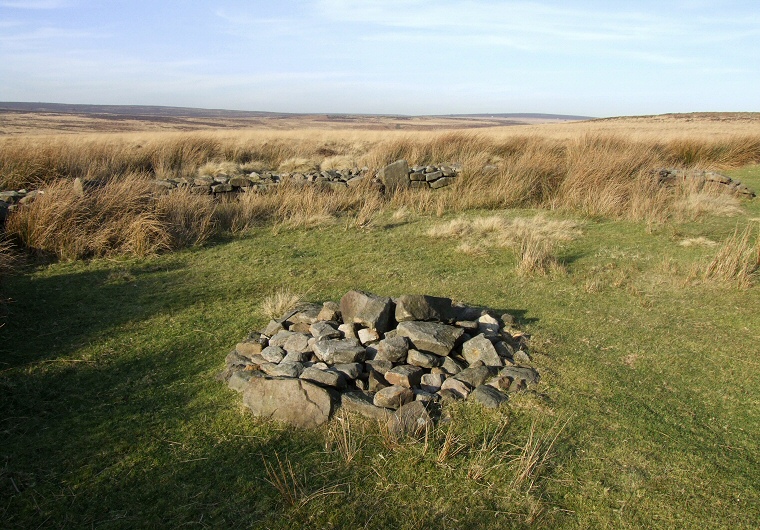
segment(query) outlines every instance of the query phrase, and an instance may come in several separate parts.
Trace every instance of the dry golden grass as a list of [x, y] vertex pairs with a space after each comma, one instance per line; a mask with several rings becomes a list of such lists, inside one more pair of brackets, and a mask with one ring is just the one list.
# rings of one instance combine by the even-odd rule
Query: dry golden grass
[[286, 288], [280, 288], [263, 299], [262, 304], [262, 311], [264, 315], [271, 319], [279, 319], [288, 312], [294, 309], [304, 302], [304, 295], [292, 292]]
[[501, 216], [492, 216], [476, 218], [457, 218], [445, 223], [435, 225], [428, 230], [428, 235], [437, 238], [461, 239], [457, 250], [466, 254], [477, 256], [486, 254], [488, 248], [501, 247], [513, 249], [517, 256], [517, 269], [519, 273], [528, 276], [561, 272], [565, 269], [556, 255], [561, 243], [573, 240], [581, 235], [580, 223], [569, 220], [552, 220], [539, 215], [531, 218], [520, 218], [508, 219]]
[[749, 224], [740, 234], [738, 227], [734, 232], [732, 236], [722, 243], [713, 259], [702, 268], [701, 275], [704, 280], [733, 284], [740, 288], [746, 288], [750, 286], [760, 266], [760, 238], [755, 233], [755, 229]]
[[[105, 134], [0, 138], [0, 181], [5, 188], [44, 186], [54, 191], [63, 204], [53, 206], [49, 199], [15, 214], [10, 224], [23, 244], [69, 258], [127, 252], [142, 254], [202, 242], [215, 231], [240, 231], [267, 222], [279, 227], [314, 227], [344, 222], [347, 227], [369, 228], [385, 210], [439, 215], [476, 209], [524, 207], [566, 211], [588, 216], [645, 220], [652, 226], [670, 219], [691, 219], [708, 214], [730, 215], [737, 210], [736, 199], [687, 189], [686, 184], [667, 189], [658, 186], [649, 171], [661, 167], [727, 168], [760, 160], [760, 131], [754, 121], [743, 136], [679, 136], [601, 134], [588, 123], [552, 126], [576, 128], [571, 135], [525, 134], [526, 127], [498, 128], [475, 131], [331, 131], [320, 130]], [[436, 191], [403, 190], [383, 196], [368, 183], [341, 191], [286, 183], [265, 192], [246, 193], [236, 201], [211, 202], [211, 197], [193, 197], [180, 193], [155, 200], [141, 179], [242, 173], [272, 169], [292, 171], [360, 166], [376, 168], [403, 157], [413, 164], [460, 163], [464, 169], [455, 185]], [[511, 240], [520, 245], [526, 271], [553, 270], [551, 247], [535, 233]], [[76, 177], [102, 184], [119, 198], [113, 201], [98, 193], [77, 200], [60, 182]], [[464, 252], [479, 254], [483, 244], [470, 240], [461, 246]], [[490, 241], [498, 227], [469, 227]]]
[[180, 248], [203, 242], [211, 233], [213, 205], [183, 193], [165, 197], [156, 194], [150, 182], [143, 175], [129, 175], [124, 178], [111, 180], [101, 187], [86, 190], [81, 196], [69, 181], [62, 180], [47, 186], [45, 194], [10, 217], [6, 225], [7, 234], [21, 242], [28, 249], [51, 254], [65, 260], [120, 254], [146, 255], [161, 251]]

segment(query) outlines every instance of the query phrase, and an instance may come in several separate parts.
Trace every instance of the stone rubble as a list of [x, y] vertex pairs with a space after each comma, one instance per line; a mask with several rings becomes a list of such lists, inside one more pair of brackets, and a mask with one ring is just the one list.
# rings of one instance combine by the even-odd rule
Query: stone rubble
[[704, 189], [712, 189], [717, 191], [726, 192], [748, 198], [753, 198], [756, 196], [755, 192], [739, 181], [722, 174], [712, 171], [677, 169], [668, 169], [664, 168], [652, 171], [652, 175], [656, 178], [659, 184], [665, 186], [672, 186], [679, 182], [690, 182], [695, 186], [697, 191]]
[[389, 428], [415, 434], [432, 424], [443, 403], [467, 399], [488, 407], [498, 407], [508, 401], [508, 393], [521, 391], [539, 382], [539, 373], [532, 365], [528, 349], [529, 337], [515, 328], [515, 318], [508, 314], [500, 315], [490, 309], [453, 303], [450, 299], [420, 295], [406, 295], [393, 299], [359, 291], [349, 291], [338, 303], [306, 304], [271, 322], [261, 332], [253, 332], [226, 356], [226, 368], [220, 377], [233, 389], [244, 394], [244, 403], [255, 415], [283, 421], [298, 427], [314, 427], [326, 422], [339, 406], [375, 419], [388, 421]]

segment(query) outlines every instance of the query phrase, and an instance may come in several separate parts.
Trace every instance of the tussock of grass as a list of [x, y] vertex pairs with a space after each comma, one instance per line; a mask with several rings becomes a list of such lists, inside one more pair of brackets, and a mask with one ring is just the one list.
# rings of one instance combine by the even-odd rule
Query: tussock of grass
[[686, 220], [695, 220], [710, 215], [714, 216], [729, 217], [739, 215], [742, 211], [739, 199], [729, 194], [703, 191], [688, 194], [685, 198], [679, 200], [673, 204], [673, 208], [676, 215], [680, 218]]
[[722, 243], [713, 259], [702, 268], [702, 278], [709, 281], [734, 284], [741, 288], [747, 288], [752, 285], [755, 276], [760, 266], [760, 237], [755, 236], [755, 230], [750, 224], [740, 233], [738, 228], [734, 231], [733, 235]]
[[131, 175], [123, 179], [113, 180], [100, 187], [87, 190], [80, 196], [70, 182], [63, 180], [49, 186], [46, 193], [29, 205], [25, 205], [9, 218], [6, 228], [8, 235], [17, 239], [27, 248], [54, 255], [65, 260], [120, 254], [146, 255], [199, 243], [210, 235], [213, 206], [186, 193], [180, 193], [167, 197], [157, 196], [149, 181], [142, 175]]
[[552, 220], [538, 215], [531, 218], [518, 217], [510, 220], [501, 216], [493, 216], [474, 218], [457, 218], [445, 223], [434, 225], [427, 232], [430, 237], [456, 239], [462, 240], [456, 250], [473, 256], [486, 254], [488, 248], [499, 247], [514, 249], [517, 255], [517, 270], [525, 276], [544, 275], [554, 272], [562, 272], [564, 269], [556, 254], [561, 243], [571, 241], [581, 235], [580, 223], [570, 220]]
[[692, 247], [696, 246], [707, 247], [713, 247], [718, 244], [714, 241], [703, 236], [694, 238], [687, 238], [679, 241], [678, 245], [684, 247]]
[[264, 315], [271, 319], [276, 319], [280, 318], [289, 311], [294, 309], [304, 302], [303, 294], [296, 293], [291, 291], [286, 288], [281, 288], [269, 295], [262, 300], [262, 311]]

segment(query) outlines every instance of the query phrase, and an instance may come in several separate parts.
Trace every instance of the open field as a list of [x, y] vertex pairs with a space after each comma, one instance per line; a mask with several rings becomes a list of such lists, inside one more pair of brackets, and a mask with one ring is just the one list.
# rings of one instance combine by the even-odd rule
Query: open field
[[[755, 115], [639, 118], [459, 131], [263, 130], [1, 137], [0, 176], [5, 184], [44, 185], [60, 201], [38, 201], [8, 222], [13, 241], [30, 249], [4, 276], [0, 357], [0, 519], [7, 528], [259, 527], [264, 528], [756, 528], [760, 515], [760, 362], [756, 356], [760, 331], [760, 199], [746, 200], [683, 186], [665, 189], [653, 185], [649, 170], [660, 167], [719, 169], [760, 192], [760, 122]], [[267, 323], [263, 302], [281, 287], [313, 301], [335, 300], [352, 287], [383, 294], [428, 293], [513, 312], [532, 339], [532, 355], [543, 381], [533, 390], [514, 395], [506, 408], [492, 412], [464, 402], [421, 443], [394, 439], [372, 422], [348, 415], [314, 432], [300, 432], [249, 417], [238, 395], [214, 379], [237, 340]], [[461, 162], [461, 181], [442, 191], [385, 196], [368, 187], [337, 193], [286, 187], [227, 205], [174, 193], [154, 200], [146, 185], [155, 176], [191, 176], [206, 164], [240, 172], [258, 164], [274, 169], [385, 164], [403, 156], [413, 163]], [[72, 196], [70, 178], [104, 182], [109, 195]]]
[[294, 114], [270, 112], [251, 112], [165, 107], [40, 104], [26, 103], [0, 103], [0, 135], [118, 132], [223, 130], [228, 129], [255, 129], [278, 130], [306, 129], [417, 130], [428, 130], [480, 128], [536, 124], [541, 123], [559, 123], [585, 118], [572, 116], [523, 114], [507, 115], [412, 116], [394, 115], [315, 114]]

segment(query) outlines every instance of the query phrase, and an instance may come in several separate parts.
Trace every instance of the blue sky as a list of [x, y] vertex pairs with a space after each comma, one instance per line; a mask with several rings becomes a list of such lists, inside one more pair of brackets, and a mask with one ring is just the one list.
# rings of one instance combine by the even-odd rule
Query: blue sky
[[671, 1], [609, 1], [581, 0], [523, 2], [480, 0], [370, 0], [192, 1], [0, 0], [0, 101], [39, 101], [69, 103], [162, 105], [291, 112], [340, 112], [426, 114], [500, 112], [539, 112], [605, 116], [700, 111], [760, 111], [760, 4], [756, 1], [675, 0]]

